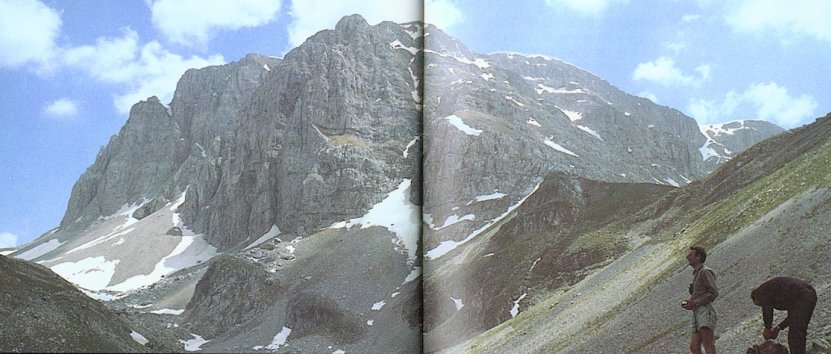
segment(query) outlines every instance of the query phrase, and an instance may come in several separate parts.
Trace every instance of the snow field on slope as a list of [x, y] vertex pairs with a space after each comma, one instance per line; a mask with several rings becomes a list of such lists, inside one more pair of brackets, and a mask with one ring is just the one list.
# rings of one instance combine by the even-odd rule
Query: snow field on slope
[[475, 136], [479, 136], [483, 131], [481, 130], [475, 129], [466, 124], [461, 118], [455, 115], [451, 115], [445, 118], [445, 119], [449, 121], [452, 125], [461, 131], [469, 135]]
[[[98, 230], [93, 230], [89, 235], [103, 234], [79, 245], [53, 260], [40, 262], [45, 263], [58, 274], [82, 288], [96, 292], [104, 290], [119, 292], [126, 292], [150, 285], [159, 281], [166, 275], [209, 259], [216, 255], [216, 249], [208, 244], [201, 235], [196, 235], [185, 226], [176, 212], [186, 198], [187, 188], [177, 200], [142, 220], [132, 217], [133, 212], [146, 203], [146, 199], [140, 203], [122, 208], [118, 214], [100, 219], [105, 221], [100, 225]], [[182, 232], [183, 236], [174, 236], [163, 234], [172, 227], [178, 227]], [[91, 293], [90, 297], [97, 298], [115, 295]], [[152, 270], [142, 275], [138, 269], [148, 269], [152, 263]], [[111, 285], [116, 274], [121, 274], [118, 278], [118, 283]], [[68, 258], [66, 262], [56, 263], [62, 258]], [[168, 225], [158, 220], [170, 220]], [[112, 226], [112, 222], [119, 222], [119, 224]]]
[[418, 244], [420, 237], [420, 208], [409, 201], [411, 179], [404, 179], [399, 185], [397, 189], [389, 193], [386, 198], [371, 208], [364, 216], [357, 218], [332, 224], [329, 228], [350, 228], [359, 224], [362, 230], [373, 226], [383, 226], [396, 235], [398, 242], [406, 249], [409, 263], [411, 264], [415, 261]]

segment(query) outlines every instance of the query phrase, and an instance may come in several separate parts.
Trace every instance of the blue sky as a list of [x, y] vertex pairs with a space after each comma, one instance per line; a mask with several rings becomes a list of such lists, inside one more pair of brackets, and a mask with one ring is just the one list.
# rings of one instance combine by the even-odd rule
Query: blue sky
[[[332, 28], [342, 16], [360, 12], [372, 25], [383, 20], [402, 22], [420, 19], [420, 1], [348, 0], [220, 1], [195, 0], [79, 1], [0, 0], [0, 207], [0, 247], [26, 243], [60, 223], [74, 182], [94, 160], [100, 148], [122, 127], [132, 104], [155, 94], [168, 103], [178, 78], [188, 68], [232, 62], [251, 52], [280, 56], [320, 29]], [[831, 77], [831, 2], [819, 0], [738, 0], [729, 2], [709, 0], [544, 0], [507, 2], [492, 0], [426, 0], [426, 21], [436, 24], [481, 54], [506, 51], [557, 57], [593, 73], [626, 91], [678, 109], [704, 124], [750, 118], [769, 120], [785, 128], [800, 126], [831, 110], [831, 99], [825, 89]]]

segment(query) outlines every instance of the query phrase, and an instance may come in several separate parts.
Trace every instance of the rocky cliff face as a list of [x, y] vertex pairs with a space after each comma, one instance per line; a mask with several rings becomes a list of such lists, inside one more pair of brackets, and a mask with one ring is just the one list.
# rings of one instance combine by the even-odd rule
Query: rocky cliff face
[[382, 24], [372, 28], [359, 16], [343, 18], [334, 31], [323, 31], [281, 59], [251, 54], [237, 63], [188, 71], [181, 79], [169, 108], [153, 97], [135, 106], [124, 129], [114, 137], [74, 188], [61, 228], [83, 228], [101, 216], [111, 215], [123, 205], [147, 201], [161, 201], [158, 206], [189, 190], [182, 212], [185, 223], [195, 231], [206, 234], [209, 241], [223, 250], [257, 238], [275, 225], [285, 232], [305, 235], [315, 229], [359, 215], [405, 179], [419, 176], [419, 145], [409, 145], [420, 133], [420, 55], [395, 46], [420, 47], [419, 25]]
[[[425, 176], [430, 176], [425, 185], [425, 213], [429, 214], [430, 227], [424, 240], [426, 250], [437, 250], [444, 241], [457, 242], [486, 225], [524, 197], [550, 170], [562, 171], [597, 180], [615, 182], [641, 182], [680, 186], [702, 177], [726, 159], [708, 161], [703, 148], [729, 137], [705, 137], [694, 120], [671, 108], [657, 105], [646, 99], [629, 95], [590, 73], [556, 59], [514, 54], [478, 54], [434, 27], [428, 27], [425, 55]], [[754, 134], [744, 134], [741, 142], [730, 146], [738, 151], [775, 133], [771, 127], [748, 123]], [[475, 201], [494, 194], [502, 197], [486, 206]], [[468, 215], [468, 221], [446, 228], [447, 222]]]

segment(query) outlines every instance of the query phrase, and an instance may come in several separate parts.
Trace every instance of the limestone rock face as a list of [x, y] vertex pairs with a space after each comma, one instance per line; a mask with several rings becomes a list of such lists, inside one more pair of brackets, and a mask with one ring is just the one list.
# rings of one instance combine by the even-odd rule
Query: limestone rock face
[[[553, 58], [505, 53], [487, 55], [476, 53], [435, 27], [426, 28], [425, 112], [424, 117], [425, 141], [424, 172], [429, 178], [424, 185], [425, 211], [432, 223], [424, 239], [426, 250], [434, 249], [443, 241], [459, 241], [498, 217], [524, 197], [551, 171], [561, 171], [600, 181], [650, 183], [680, 186], [702, 177], [727, 159], [705, 161], [704, 148], [722, 140], [737, 152], [780, 131], [770, 124], [747, 123], [754, 133], [741, 134], [742, 138], [722, 136], [716, 140], [704, 136], [696, 121], [678, 111], [626, 93], [594, 75], [575, 66]], [[465, 215], [476, 216], [451, 228], [441, 228], [455, 216], [460, 218]], [[483, 196], [501, 195], [500, 199], [486, 204], [478, 202]]]
[[169, 201], [187, 189], [189, 195], [181, 211], [186, 224], [222, 250], [255, 239], [273, 227], [300, 235], [361, 214], [406, 178], [419, 178], [421, 144], [416, 144], [420, 128], [421, 54], [407, 48], [420, 48], [421, 38], [407, 33], [418, 33], [420, 26], [385, 23], [371, 27], [359, 16], [343, 18], [334, 31], [322, 31], [281, 59], [251, 54], [236, 63], [185, 72], [169, 108], [153, 97], [135, 106], [125, 127], [115, 136], [75, 186], [61, 228], [82, 228], [102, 216], [110, 215], [126, 204], [136, 204], [152, 200]]

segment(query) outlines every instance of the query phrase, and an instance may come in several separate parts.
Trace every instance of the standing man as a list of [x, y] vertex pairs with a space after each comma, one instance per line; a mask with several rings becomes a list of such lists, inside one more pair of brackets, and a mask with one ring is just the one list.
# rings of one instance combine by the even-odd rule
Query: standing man
[[[817, 301], [816, 291], [806, 282], [792, 277], [777, 277], [767, 281], [752, 291], [751, 296], [754, 304], [762, 307], [764, 325], [763, 338], [768, 339], [775, 339], [781, 330], [790, 327], [788, 334], [788, 343], [791, 354], [806, 354], [806, 343], [807, 329]], [[772, 329], [773, 309], [787, 310], [787, 317], [778, 325]]]
[[693, 330], [690, 347], [693, 354], [702, 354], [701, 347], [703, 346], [707, 354], [716, 354], [715, 341], [715, 336], [714, 332], [716, 328], [717, 316], [712, 304], [718, 295], [716, 284], [716, 277], [714, 271], [704, 265], [707, 255], [702, 247], [694, 246], [689, 249], [686, 259], [693, 270], [693, 282], [689, 285], [690, 298], [682, 302], [682, 307], [687, 310], [691, 310], [693, 315]]

